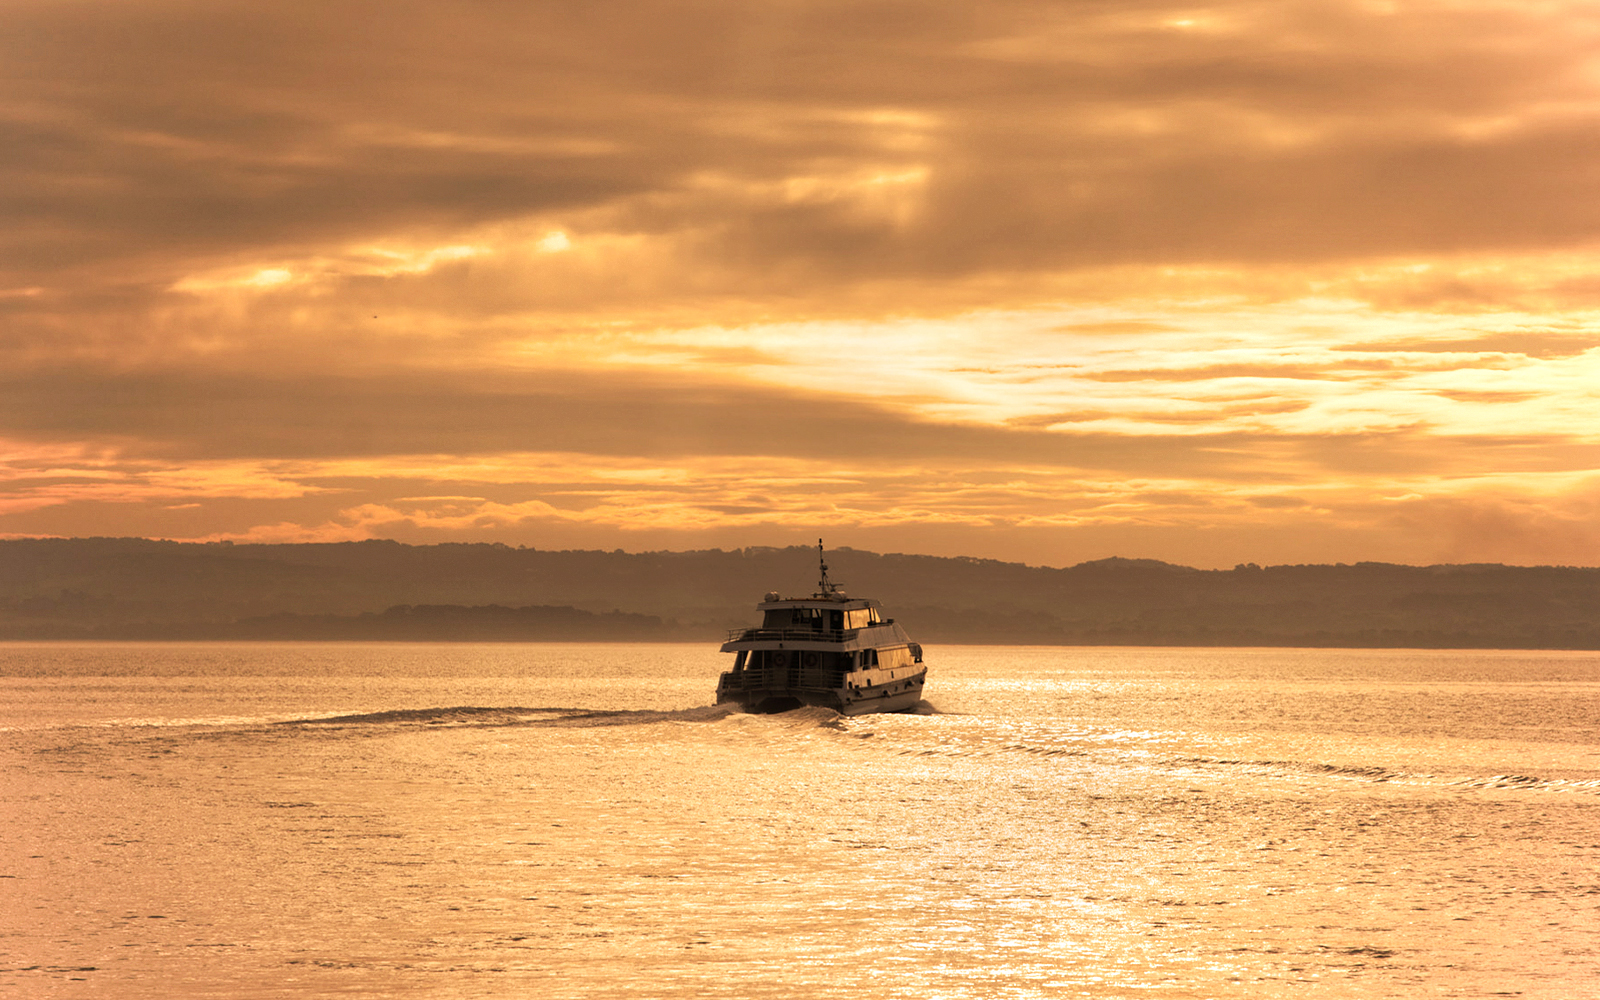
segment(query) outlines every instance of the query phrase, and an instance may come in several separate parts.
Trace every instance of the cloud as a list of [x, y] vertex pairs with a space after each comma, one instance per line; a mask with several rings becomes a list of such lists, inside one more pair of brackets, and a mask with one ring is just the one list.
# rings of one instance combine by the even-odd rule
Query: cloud
[[1508, 331], [1465, 338], [1418, 340], [1343, 345], [1335, 349], [1350, 351], [1485, 354], [1515, 354], [1542, 359], [1573, 357], [1600, 346], [1600, 334], [1595, 331], [1582, 332]]
[[1591, 4], [1455, 0], [1388, 5], [1355, 0], [1234, 0], [1201, 8], [1158, 0], [1069, 4], [1007, 0], [966, 8], [855, 0], [798, 5], [598, 0], [580, 5], [359, 3], [20, 2], [9, 5], [0, 58], [10, 71], [0, 118], [0, 486], [5, 530], [327, 539], [390, 531], [428, 537], [547, 530], [569, 539], [664, 538], [844, 523], [909, 548], [966, 539], [1005, 552], [1004, 530], [1186, 547], [1190, 531], [1291, 547], [1300, 532], [1338, 544], [1402, 544], [1361, 496], [1475, 497], [1484, 510], [1527, 513], [1529, 553], [1564, 520], [1550, 499], [1594, 467], [1600, 175], [1592, 169], [1600, 90], [1591, 66], [1600, 20]]
[[1585, 67], [1597, 21], [1585, 5], [1417, 4], [1383, 15], [1360, 3], [1231, 3], [1197, 22], [1183, 5], [994, 3], [979, 16], [917, 15], [891, 3], [846, 3], [801, 11], [727, 3], [594, 5], [583, 15], [549, 5], [462, 4], [447, 17], [420, 4], [390, 4], [379, 19], [363, 4], [210, 6], [133, 1], [85, 14], [78, 4], [17, 4], [4, 54], [18, 81], [0, 116], [8, 150], [0, 212], [15, 284], [50, 286], [94, 266], [131, 279], [170, 267], [273, 254], [290, 256], [388, 235], [454, 232], [502, 220], [581, 213], [610, 234], [639, 233], [691, 251], [687, 264], [731, 270], [767, 286], [891, 277], [939, 280], [999, 268], [1037, 271], [1117, 262], [1278, 261], [1579, 243], [1599, 234], [1590, 140], [1600, 106]]
[[129, 453], [153, 461], [308, 459], [420, 454], [467, 455], [519, 451], [553, 451], [625, 456], [770, 455], [848, 463], [865, 461], [988, 460], [1088, 467], [1198, 468], [1227, 464], [1207, 446], [1247, 440], [1229, 435], [1206, 440], [1115, 435], [1062, 435], [1039, 431], [920, 421], [897, 407], [876, 405], [865, 399], [691, 378], [675, 373], [540, 371], [526, 373], [381, 371], [352, 375], [259, 376], [206, 370], [116, 374], [76, 367], [0, 376], [0, 422], [22, 434], [59, 442], [119, 436]]

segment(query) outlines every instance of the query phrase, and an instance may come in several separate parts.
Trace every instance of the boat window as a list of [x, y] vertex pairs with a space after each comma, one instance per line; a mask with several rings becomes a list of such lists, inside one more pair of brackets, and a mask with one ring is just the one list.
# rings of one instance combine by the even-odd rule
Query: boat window
[[782, 608], [765, 611], [763, 627], [783, 629], [788, 628], [797, 628], [819, 630], [823, 628], [823, 610], [816, 608]]
[[885, 668], [911, 667], [913, 661], [911, 650], [905, 646], [877, 650], [878, 664]]
[[749, 650], [744, 650], [737, 653], [736, 661], [733, 669], [736, 671], [744, 668], [749, 654]]
[[867, 608], [848, 611], [848, 623], [846, 627], [853, 629], [864, 628], [878, 621], [876, 609]]

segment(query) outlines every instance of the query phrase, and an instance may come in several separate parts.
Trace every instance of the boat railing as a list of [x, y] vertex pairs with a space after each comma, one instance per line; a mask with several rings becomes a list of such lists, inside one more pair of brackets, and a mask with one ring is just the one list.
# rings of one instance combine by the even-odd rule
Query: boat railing
[[841, 641], [854, 637], [860, 629], [831, 630], [827, 629], [742, 627], [728, 630], [726, 642], [743, 641]]

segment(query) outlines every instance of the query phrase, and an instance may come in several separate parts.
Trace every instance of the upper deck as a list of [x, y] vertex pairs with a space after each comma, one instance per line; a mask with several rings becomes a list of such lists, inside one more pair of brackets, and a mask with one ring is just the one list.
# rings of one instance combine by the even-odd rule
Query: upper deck
[[784, 598], [776, 591], [767, 593], [757, 608], [764, 614], [760, 626], [731, 629], [728, 633], [723, 652], [752, 648], [749, 644], [794, 642], [836, 644], [834, 648], [847, 650], [889, 642], [909, 643], [903, 629], [891, 619], [882, 618], [880, 602], [872, 599], [849, 597], [828, 578], [826, 562], [820, 560], [821, 544], [819, 539], [820, 578], [817, 591], [805, 598]]
[[850, 599], [840, 595], [818, 595], [805, 599], [779, 599], [776, 594], [770, 594], [757, 608], [763, 612], [762, 630], [843, 631], [865, 628], [883, 621], [878, 602], [870, 599]]
[[[882, 617], [879, 601], [868, 599], [850, 599], [838, 594], [816, 595], [809, 598], [782, 598], [770, 593], [757, 607], [764, 613], [760, 626], [731, 629], [727, 635], [727, 643], [768, 642], [779, 641], [798, 642], [846, 643], [858, 637], [861, 631], [881, 626], [894, 626], [893, 620]], [[899, 635], [900, 631], [896, 626], [891, 632]]]

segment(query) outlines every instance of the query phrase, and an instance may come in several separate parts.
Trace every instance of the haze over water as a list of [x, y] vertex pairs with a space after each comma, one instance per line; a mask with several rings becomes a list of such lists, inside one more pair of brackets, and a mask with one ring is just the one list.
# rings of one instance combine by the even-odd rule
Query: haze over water
[[721, 657], [693, 645], [16, 645], [0, 646], [0, 927], [0, 994], [19, 997], [610, 996], [846, 997], [1589, 996], [1600, 990], [1600, 656], [1590, 653], [946, 647], [928, 651], [933, 670], [923, 714], [843, 719], [818, 709], [765, 717], [731, 714], [710, 704]]

